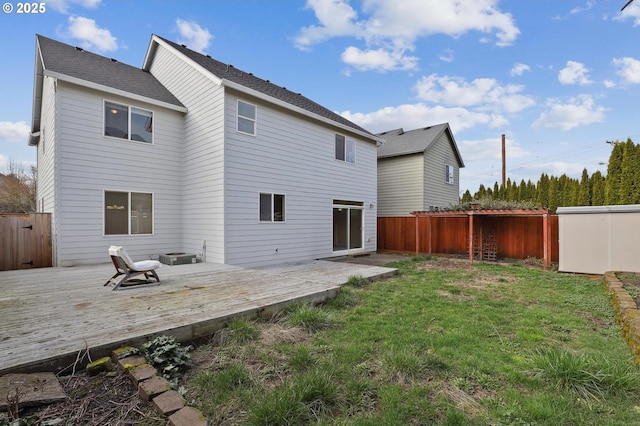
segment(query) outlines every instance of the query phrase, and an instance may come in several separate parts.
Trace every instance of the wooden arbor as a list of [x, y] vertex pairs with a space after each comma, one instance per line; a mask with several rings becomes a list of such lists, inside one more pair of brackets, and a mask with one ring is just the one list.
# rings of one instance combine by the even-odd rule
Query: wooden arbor
[[[419, 211], [410, 213], [416, 218], [416, 234], [415, 238], [416, 244], [416, 254], [419, 254], [420, 238], [419, 218], [427, 218], [427, 227], [426, 234], [429, 241], [427, 252], [431, 253], [432, 218], [438, 217], [451, 218], [468, 218], [467, 250], [470, 262], [473, 262], [474, 256], [478, 256], [482, 259], [495, 260], [497, 256], [498, 244], [495, 234], [500, 232], [499, 217], [539, 217], [542, 222], [542, 236], [543, 258], [545, 270], [549, 267], [551, 260], [550, 235], [549, 213], [548, 209], [519, 209], [489, 210], [479, 209], [473, 204], [471, 210], [463, 211]], [[487, 228], [495, 227], [495, 232]]]

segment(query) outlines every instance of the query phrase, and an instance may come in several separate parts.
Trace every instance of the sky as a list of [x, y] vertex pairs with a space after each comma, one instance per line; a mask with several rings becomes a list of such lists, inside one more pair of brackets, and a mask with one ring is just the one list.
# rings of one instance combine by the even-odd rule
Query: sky
[[591, 174], [599, 170], [605, 175], [613, 140], [640, 142], [640, 0], [621, 11], [627, 0], [212, 0], [206, 1], [148, 0], [57, 0], [40, 3], [21, 3], [3, 0], [0, 21], [0, 129], [0, 172], [7, 172], [10, 162], [26, 169], [36, 162], [36, 149], [27, 144], [32, 117], [35, 41], [36, 33], [141, 68], [152, 33], [161, 36], [297, 92], [338, 113], [374, 133], [401, 128], [407, 131], [448, 122], [466, 167], [460, 170], [460, 192], [476, 192], [481, 184], [487, 187], [502, 181], [502, 134], [506, 141], [506, 175], [513, 181], [537, 181], [541, 174], [579, 178], [584, 168]]

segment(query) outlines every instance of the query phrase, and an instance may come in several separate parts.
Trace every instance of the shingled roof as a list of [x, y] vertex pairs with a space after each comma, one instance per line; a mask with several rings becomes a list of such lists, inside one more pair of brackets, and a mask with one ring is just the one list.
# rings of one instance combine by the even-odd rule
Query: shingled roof
[[385, 140], [384, 144], [378, 148], [378, 158], [382, 158], [399, 156], [425, 152], [430, 147], [432, 143], [438, 139], [443, 132], [447, 132], [453, 148], [461, 167], [465, 167], [463, 161], [448, 123], [435, 125], [404, 132], [402, 128], [376, 134]]
[[311, 113], [330, 120], [370, 136], [375, 139], [378, 139], [375, 135], [345, 118], [298, 93], [292, 91], [277, 85], [267, 80], [257, 77], [251, 73], [244, 71], [233, 66], [214, 59], [210, 56], [193, 51], [186, 46], [172, 42], [155, 34], [155, 36], [220, 79], [229, 81], [304, 110]]
[[181, 102], [152, 75], [148, 72], [139, 68], [102, 56], [89, 52], [81, 48], [65, 44], [37, 34], [37, 42], [45, 72], [58, 75], [62, 78], [69, 77], [95, 85], [101, 86], [140, 96], [179, 107], [184, 108]]

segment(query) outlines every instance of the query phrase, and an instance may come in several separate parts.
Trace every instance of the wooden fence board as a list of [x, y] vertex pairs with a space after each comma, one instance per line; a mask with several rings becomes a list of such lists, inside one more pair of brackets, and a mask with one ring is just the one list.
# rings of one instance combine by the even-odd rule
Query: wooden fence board
[[32, 213], [30, 214], [0, 214], [0, 271], [46, 267], [52, 266], [52, 245], [51, 222], [50, 213]]
[[[498, 246], [498, 256], [503, 258], [526, 259], [527, 257], [544, 258], [544, 249], [543, 220], [541, 216], [475, 216], [474, 228], [481, 226], [495, 229]], [[456, 217], [426, 216], [417, 218], [419, 239], [419, 253], [454, 254], [468, 254], [468, 240], [469, 226], [468, 217]], [[416, 217], [378, 217], [378, 251], [384, 251], [410, 253], [416, 253]], [[549, 215], [550, 261], [558, 262], [558, 215]]]

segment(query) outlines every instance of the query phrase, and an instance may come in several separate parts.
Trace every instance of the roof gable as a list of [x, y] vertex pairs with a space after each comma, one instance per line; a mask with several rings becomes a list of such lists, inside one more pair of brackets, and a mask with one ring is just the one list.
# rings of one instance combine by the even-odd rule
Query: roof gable
[[386, 158], [419, 153], [423, 153], [445, 132], [456, 157], [461, 167], [465, 167], [448, 122], [436, 125], [426, 127], [405, 132], [402, 128], [387, 131], [376, 134], [385, 140], [384, 144], [378, 148], [378, 158]]
[[[380, 141], [375, 135], [345, 118], [298, 93], [292, 91], [255, 76], [251, 73], [239, 69], [230, 64], [226, 64], [211, 57], [191, 50], [185, 46], [170, 41], [154, 34], [151, 42], [152, 46], [155, 39], [159, 40], [194, 62], [222, 82], [231, 82], [235, 87], [239, 86], [259, 93], [268, 97], [338, 124], [342, 127], [350, 129], [375, 141]], [[151, 45], [144, 63], [144, 68], [148, 69], [153, 58], [154, 49]]]
[[77, 83], [106, 88], [133, 95], [184, 109], [182, 103], [158, 81], [155, 77], [145, 70], [129, 65], [86, 51], [81, 48], [71, 46], [37, 34], [37, 49], [40, 55], [44, 73], [56, 76], [62, 79], [69, 79]]

